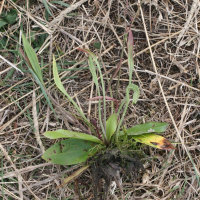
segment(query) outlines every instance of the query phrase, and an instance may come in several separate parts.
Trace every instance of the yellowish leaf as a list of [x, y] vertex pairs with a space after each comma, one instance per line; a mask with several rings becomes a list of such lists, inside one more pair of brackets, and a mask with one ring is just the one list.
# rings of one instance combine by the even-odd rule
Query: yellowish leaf
[[63, 180], [62, 184], [57, 187], [56, 189], [62, 187], [71, 181], [79, 177], [85, 170], [89, 168], [89, 165], [87, 165], [83, 167], [78, 170]]
[[134, 135], [133, 134], [132, 138], [141, 143], [143, 143], [156, 148], [164, 150], [170, 150], [175, 149], [175, 148], [168, 139], [165, 138], [159, 135], [154, 134], [152, 133], [148, 133], [150, 134]]

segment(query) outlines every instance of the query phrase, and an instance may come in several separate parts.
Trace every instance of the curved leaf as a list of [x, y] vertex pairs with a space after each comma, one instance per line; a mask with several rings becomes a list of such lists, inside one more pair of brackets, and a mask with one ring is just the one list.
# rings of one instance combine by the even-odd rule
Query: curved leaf
[[77, 139], [71, 138], [72, 139], [62, 140], [62, 141], [55, 144], [48, 149], [46, 151], [43, 155], [42, 158], [47, 161], [55, 164], [66, 165], [71, 165], [80, 163], [84, 162], [90, 157], [96, 153], [97, 149], [96, 145], [99, 145], [96, 143], [84, 140]]
[[134, 92], [133, 97], [132, 104], [134, 104], [138, 101], [140, 93], [139, 87], [137, 85], [133, 84], [129, 84], [126, 89], [126, 97], [122, 103], [119, 109], [118, 110], [117, 114], [119, 114], [124, 104], [125, 103], [126, 103], [123, 113], [118, 126], [116, 134], [116, 141], [118, 141], [118, 137], [120, 136], [119, 128], [120, 129], [125, 116], [126, 112], [128, 108], [129, 102], [129, 96], [130, 90], [133, 90]]
[[112, 136], [116, 130], [117, 126], [117, 121], [118, 117], [116, 113], [115, 113], [111, 115], [106, 122], [106, 134], [108, 142], [109, 142]]
[[170, 141], [163, 137], [162, 136], [151, 133], [147, 134], [139, 135], [133, 135], [132, 138], [136, 140], [138, 142], [143, 143], [156, 148], [164, 150], [170, 150], [175, 149], [175, 148], [171, 143]]
[[[129, 84], [126, 89], [126, 97], [128, 97], [131, 89], [132, 90], [134, 91], [132, 102], [132, 104], [136, 104], [139, 98], [140, 92], [139, 87], [137, 85], [133, 84]], [[128, 104], [129, 102], [129, 100], [127, 99]]]
[[83, 133], [76, 132], [62, 129], [58, 129], [60, 130], [52, 131], [48, 131], [43, 134], [48, 138], [52, 139], [65, 138], [73, 138], [85, 140], [97, 143], [102, 143], [102, 141], [98, 138], [92, 135], [87, 134]]
[[[137, 125], [130, 128], [126, 130], [126, 133], [129, 135], [140, 135], [146, 133], [156, 133], [154, 132], [159, 133], [164, 132], [168, 127], [168, 123], [158, 122], [147, 122], [149, 123], [141, 124]], [[124, 132], [122, 131], [121, 130], [120, 135], [124, 135]]]

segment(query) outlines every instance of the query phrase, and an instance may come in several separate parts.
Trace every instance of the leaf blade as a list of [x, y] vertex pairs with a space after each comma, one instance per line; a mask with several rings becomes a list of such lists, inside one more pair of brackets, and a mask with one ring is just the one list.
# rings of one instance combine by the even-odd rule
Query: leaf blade
[[64, 186], [65, 185], [71, 181], [78, 178], [84, 171], [90, 167], [91, 166], [87, 165], [83, 167], [78, 170], [66, 178], [65, 178], [61, 184], [62, 185], [60, 185], [57, 187], [55, 188], [57, 189]]
[[38, 59], [37, 60], [37, 56], [35, 52], [29, 43], [24, 35], [25, 34], [22, 34], [22, 38], [24, 46], [25, 51], [31, 64], [30, 68], [31, 66], [33, 70], [42, 84], [43, 84], [43, 81], [42, 74]]
[[48, 13], [52, 16], [52, 14], [49, 8], [49, 6], [46, 1], [47, 0], [42, 0], [43, 3]]
[[61, 6], [70, 7], [70, 5], [65, 3], [62, 1], [52, 1], [49, 3], [54, 4], [60, 4]]
[[84, 162], [90, 157], [95, 154], [97, 150], [96, 145], [99, 145], [96, 143], [92, 142], [78, 139], [70, 138], [71, 139], [63, 140], [55, 144], [45, 151], [45, 152], [42, 157], [45, 160], [49, 162], [51, 162], [55, 164], [66, 165], [72, 165]]
[[78, 106], [73, 100], [70, 95], [66, 92], [64, 87], [60, 79], [58, 72], [56, 63], [55, 58], [53, 55], [53, 69], [54, 81], [56, 85], [63, 94], [66, 95], [66, 96], [76, 108], [85, 121], [89, 123], [85, 116]]
[[36, 74], [35, 74], [31, 68], [29, 68], [29, 70], [32, 74], [35, 79], [39, 85], [45, 98], [47, 101], [47, 102], [49, 105], [54, 114], [56, 115], [55, 111], [51, 102], [47, 94], [44, 86], [40, 81]]
[[12, 23], [16, 22], [17, 14], [17, 10], [13, 9], [10, 9], [10, 11], [6, 13], [6, 16], [0, 18], [3, 20], [7, 23], [10, 24], [14, 24]]
[[133, 35], [131, 29], [129, 32], [128, 41], [128, 45], [127, 43], [128, 49], [128, 58], [129, 74], [129, 84], [131, 84], [132, 78], [132, 74], [134, 67], [133, 52]]
[[115, 113], [111, 115], [106, 122], [106, 134], [108, 141], [109, 142], [112, 136], [116, 130], [117, 126], [117, 123], [118, 117], [116, 113]]
[[[128, 129], [126, 129], [126, 133], [129, 135], [139, 135], [147, 133], [155, 133], [153, 132], [160, 133], [166, 131], [166, 130], [168, 127], [168, 123], [158, 122], [148, 122], [144, 124], [140, 124], [132, 127]], [[123, 130], [122, 132], [121, 130], [120, 135], [124, 135]]]
[[83, 133], [76, 132], [62, 129], [58, 129], [60, 130], [52, 131], [48, 131], [43, 134], [48, 138], [52, 139], [65, 138], [74, 138], [78, 139], [85, 140], [97, 143], [102, 143], [102, 141], [98, 138], [92, 135], [87, 134]]
[[146, 134], [138, 135], [133, 135], [132, 138], [136, 140], [138, 142], [143, 143], [147, 145], [152, 146], [152, 147], [164, 150], [170, 150], [175, 149], [175, 148], [168, 139], [167, 139], [162, 136], [151, 133]]

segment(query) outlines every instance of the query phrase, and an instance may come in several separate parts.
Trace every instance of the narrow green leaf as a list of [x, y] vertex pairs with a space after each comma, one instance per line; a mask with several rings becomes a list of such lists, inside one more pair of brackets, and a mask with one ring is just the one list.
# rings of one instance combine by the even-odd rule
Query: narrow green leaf
[[65, 3], [62, 1], [52, 1], [49, 3], [54, 4], [60, 4], [62, 6], [66, 7], [70, 7], [70, 5]]
[[56, 64], [55, 58], [53, 55], [53, 70], [54, 80], [56, 85], [60, 90], [61, 92], [67, 96], [67, 97], [72, 103], [76, 108], [80, 114], [87, 123], [89, 123], [83, 113], [78, 106], [73, 100], [70, 96], [66, 91], [59, 77], [59, 76]]
[[[126, 133], [129, 135], [139, 135], [147, 133], [160, 133], [165, 131], [168, 127], [168, 123], [158, 122], [147, 122], [149, 123], [140, 124], [132, 127], [126, 130]], [[124, 134], [122, 130], [120, 133], [120, 135], [123, 135]]]
[[186, 175], [184, 184], [182, 188], [180, 193], [179, 194], [176, 199], [180, 199], [182, 197], [180, 196], [184, 196], [183, 195], [187, 181], [187, 175]]
[[87, 134], [83, 133], [76, 132], [67, 130], [59, 129], [60, 130], [52, 131], [48, 131], [43, 134], [48, 138], [52, 139], [65, 138], [74, 138], [78, 139], [85, 140], [98, 143], [102, 143], [100, 139], [92, 135]]
[[128, 58], [129, 74], [129, 84], [131, 84], [132, 78], [132, 74], [134, 67], [133, 52], [133, 35], [131, 30], [129, 31], [128, 42]]
[[35, 35], [36, 35], [35, 31], [30, 31], [30, 33], [31, 43], [35, 41]]
[[[90, 71], [91, 71], [94, 82], [99, 92], [99, 88], [98, 79], [96, 73], [94, 64], [91, 56], [89, 54], [89, 63]], [[99, 95], [100, 97], [100, 94]]]
[[[93, 70], [94, 66], [93, 59], [96, 64], [99, 72], [102, 86], [103, 98], [103, 103], [104, 117], [103, 122], [104, 120], [104, 125], [106, 125], [106, 117], [105, 115], [106, 111], [105, 94], [105, 88], [102, 74], [100, 66], [96, 56], [90, 51], [86, 49], [78, 49], [84, 52], [88, 53], [89, 57], [89, 66], [91, 70], [92, 76], [93, 74], [93, 79], [97, 88], [98, 94], [98, 96], [102, 96], [100, 95], [100, 91], [97, 77], [95, 70]], [[100, 106], [101, 108], [100, 101], [99, 99], [99, 118], [100, 124], [103, 134], [105, 138], [105, 140], [107, 140], [106, 135], [105, 129], [103, 125], [101, 115], [101, 111]]]
[[180, 185], [179, 185], [177, 186], [176, 186], [170, 190], [169, 189], [169, 193], [170, 193], [178, 189], [179, 189]]
[[27, 55], [32, 66], [29, 67], [32, 67], [33, 70], [42, 84], [43, 84], [43, 81], [41, 69], [38, 61], [37, 56], [35, 52], [29, 43], [24, 35], [22, 33], [22, 37], [25, 51]]
[[90, 157], [96, 153], [97, 149], [97, 143], [91, 142], [89, 141], [71, 138], [72, 139], [62, 140], [62, 141], [55, 144], [48, 149], [46, 151], [43, 155], [42, 158], [47, 161], [50, 162], [57, 164], [64, 165], [72, 165], [84, 162]]
[[108, 141], [109, 142], [112, 136], [116, 130], [117, 126], [117, 123], [118, 117], [116, 113], [115, 113], [111, 115], [106, 122], [106, 134]]
[[49, 8], [49, 6], [46, 1], [47, 0], [42, 0], [44, 5], [46, 9], [50, 16], [51, 15], [52, 17], [52, 14]]
[[36, 74], [35, 74], [31, 68], [29, 68], [30, 71], [37, 82], [39, 84], [44, 96], [47, 101], [47, 102], [49, 105], [54, 114], [56, 115], [56, 114], [50, 100], [45, 90], [44, 86], [40, 81]]

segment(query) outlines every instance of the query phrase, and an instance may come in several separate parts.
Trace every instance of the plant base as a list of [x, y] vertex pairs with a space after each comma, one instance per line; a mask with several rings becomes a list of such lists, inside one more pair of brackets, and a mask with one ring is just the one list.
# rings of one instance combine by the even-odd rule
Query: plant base
[[[122, 152], [117, 149], [113, 149], [115, 150], [107, 150], [106, 152], [98, 154], [95, 159], [93, 164], [92, 165], [92, 175], [93, 181], [94, 195], [94, 199], [96, 200], [103, 199], [107, 199], [109, 193], [114, 193], [115, 188], [115, 186], [113, 190], [111, 189], [113, 182], [114, 181], [119, 188], [122, 196], [123, 196], [122, 182], [121, 175], [123, 172], [128, 177], [132, 185], [133, 189], [134, 189], [133, 183], [134, 179], [138, 176], [139, 172], [144, 170], [143, 164], [141, 162], [137, 156], [133, 155], [127, 154], [127, 152]], [[102, 185], [102, 178], [105, 182], [103, 187]]]

